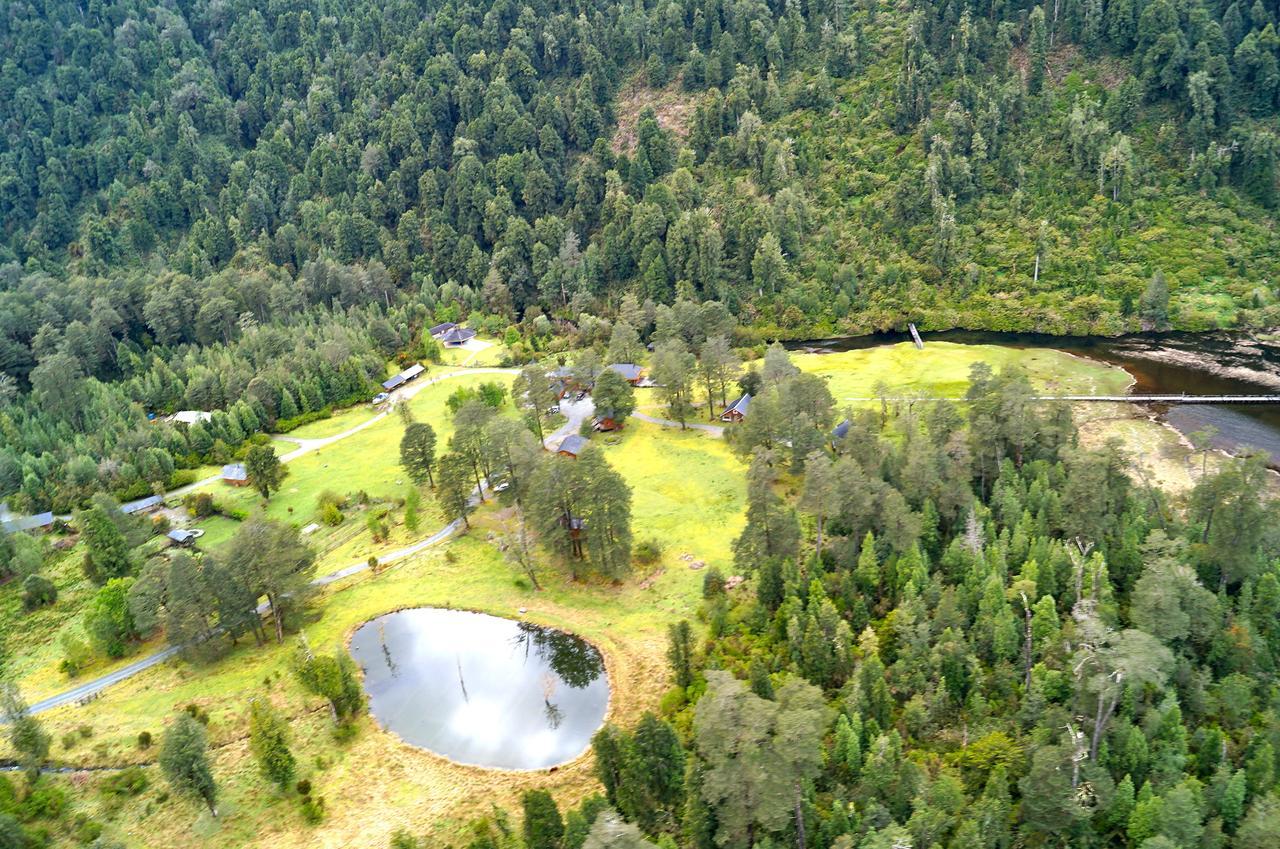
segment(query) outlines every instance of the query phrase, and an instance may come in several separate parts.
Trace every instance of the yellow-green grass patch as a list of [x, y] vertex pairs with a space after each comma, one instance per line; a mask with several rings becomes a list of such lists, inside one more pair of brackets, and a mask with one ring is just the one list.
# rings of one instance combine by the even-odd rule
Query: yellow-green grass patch
[[969, 373], [973, 365], [984, 361], [996, 371], [1010, 365], [1019, 366], [1026, 370], [1034, 388], [1046, 394], [1123, 394], [1131, 380], [1123, 370], [1050, 349], [1031, 348], [1023, 349], [992, 345], [973, 345], [929, 341], [921, 351], [908, 342], [865, 349], [823, 354], [795, 353], [792, 361], [803, 370], [827, 378], [838, 407], [851, 399], [875, 397], [877, 384], [882, 383], [893, 394], [927, 394], [945, 397], [962, 397], [969, 385]]
[[[342, 496], [365, 491], [373, 499], [402, 498], [410, 483], [399, 462], [399, 445], [404, 426], [398, 415], [388, 415], [361, 431], [300, 456], [286, 464], [288, 473], [278, 491], [266, 503], [265, 512], [268, 517], [305, 524], [317, 518], [317, 497], [328, 490]], [[431, 424], [437, 435], [439, 452], [444, 452], [453, 424], [444, 400], [460, 388], [494, 380], [510, 385], [511, 377], [501, 374], [483, 373], [461, 375], [426, 386], [411, 398], [410, 407], [416, 419]], [[232, 487], [218, 481], [208, 487], [220, 504], [246, 510], [257, 508], [262, 502], [257, 492], [248, 487]]]

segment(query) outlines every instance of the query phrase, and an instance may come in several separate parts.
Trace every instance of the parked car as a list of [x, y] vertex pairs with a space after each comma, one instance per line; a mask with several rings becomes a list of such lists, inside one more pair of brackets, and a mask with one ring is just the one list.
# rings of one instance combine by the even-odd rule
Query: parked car
[[374, 405], [379, 404], [385, 401], [389, 398], [389, 394], [385, 392], [381, 392], [373, 397], [372, 402]]

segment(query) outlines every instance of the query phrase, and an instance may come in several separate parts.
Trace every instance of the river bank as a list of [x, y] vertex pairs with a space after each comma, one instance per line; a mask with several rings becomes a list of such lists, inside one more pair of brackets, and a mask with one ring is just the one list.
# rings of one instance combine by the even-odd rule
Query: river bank
[[[1132, 379], [1131, 392], [1137, 394], [1238, 395], [1273, 394], [1280, 391], [1280, 339], [1273, 332], [1147, 333], [1116, 337], [1060, 336], [1041, 334], [954, 330], [922, 334], [926, 347], [932, 342], [1055, 350], [1123, 369]], [[1215, 430], [1214, 447], [1233, 454], [1264, 452], [1280, 458], [1280, 405], [1150, 405], [1147, 416], [1176, 430], [1183, 439], [1206, 429]], [[879, 334], [785, 343], [793, 350], [824, 352], [858, 350], [903, 342], [907, 334]]]

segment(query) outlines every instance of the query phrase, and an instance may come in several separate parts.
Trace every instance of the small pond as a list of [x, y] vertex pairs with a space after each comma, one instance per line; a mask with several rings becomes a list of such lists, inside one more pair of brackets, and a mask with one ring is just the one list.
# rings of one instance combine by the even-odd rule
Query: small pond
[[371, 711], [378, 723], [408, 742], [464, 764], [509, 769], [541, 769], [568, 762], [582, 753], [603, 721], [610, 695], [602, 657], [597, 649], [575, 635], [526, 623], [472, 612], [431, 608], [416, 608], [391, 613], [369, 621], [356, 630], [349, 645], [352, 656], [362, 668]]

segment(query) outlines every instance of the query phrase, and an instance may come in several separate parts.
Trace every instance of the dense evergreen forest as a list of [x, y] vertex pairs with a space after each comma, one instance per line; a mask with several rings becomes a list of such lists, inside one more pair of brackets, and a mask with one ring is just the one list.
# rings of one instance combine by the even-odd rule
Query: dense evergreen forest
[[[615, 317], [628, 294], [652, 321], [655, 305], [718, 300], [744, 323], [737, 341], [899, 326], [910, 318], [926, 326], [1116, 333], [1127, 329], [1275, 324], [1279, 59], [1275, 3], [1148, 2], [881, 6], [876, 0], [788, 3], [713, 0], [643, 4], [364, 2], [18, 2], [0, 15], [0, 432], [0, 491], [18, 507], [68, 509], [99, 487], [125, 498], [183, 481], [182, 469], [227, 458], [245, 438], [366, 395], [391, 356], [422, 357], [421, 327], [456, 317], [501, 334], [523, 359], [597, 316]], [[208, 428], [142, 427], [143, 415], [185, 408], [220, 411]]]

